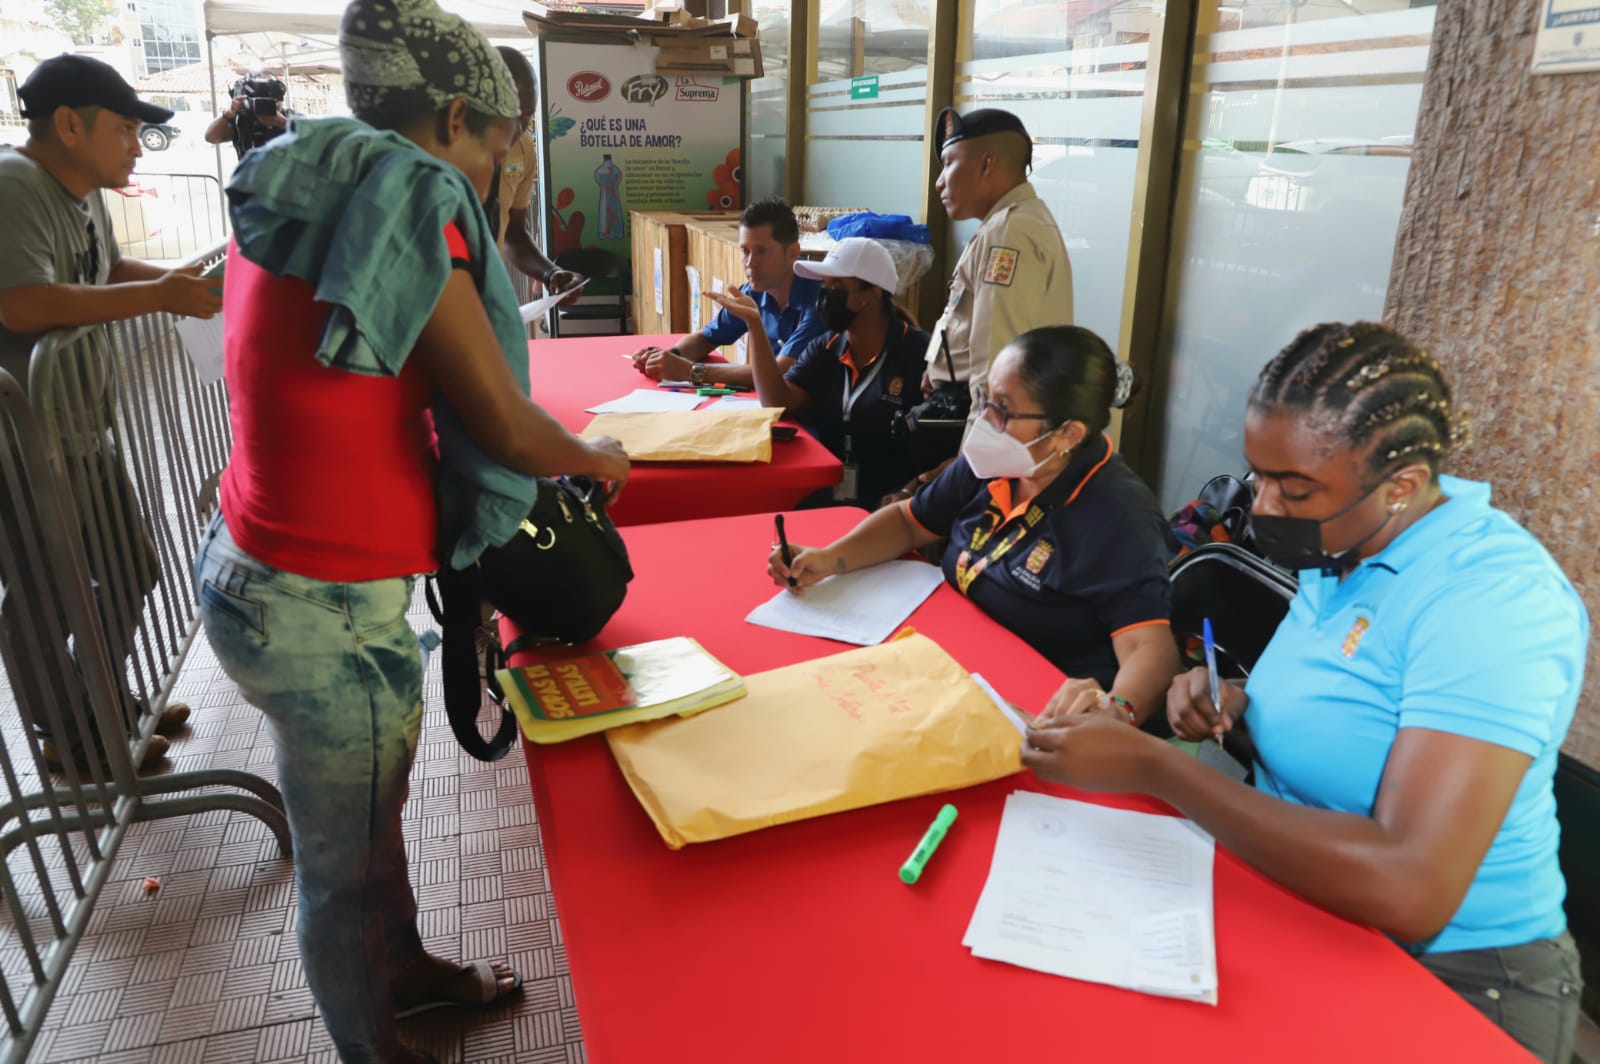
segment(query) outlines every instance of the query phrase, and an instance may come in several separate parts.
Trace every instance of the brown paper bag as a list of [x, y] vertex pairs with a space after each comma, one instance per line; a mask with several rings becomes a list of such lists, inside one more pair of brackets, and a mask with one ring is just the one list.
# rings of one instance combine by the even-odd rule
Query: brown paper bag
[[717, 839], [792, 821], [990, 781], [1020, 771], [1019, 735], [1009, 721], [957, 662], [928, 637], [912, 636], [746, 677], [747, 697], [691, 717], [638, 724], [610, 730], [606, 737], [625, 777], [670, 848]]
[[633, 461], [771, 462], [771, 429], [783, 412], [778, 407], [641, 413], [601, 413], [582, 430], [581, 437], [611, 436], [617, 439]]

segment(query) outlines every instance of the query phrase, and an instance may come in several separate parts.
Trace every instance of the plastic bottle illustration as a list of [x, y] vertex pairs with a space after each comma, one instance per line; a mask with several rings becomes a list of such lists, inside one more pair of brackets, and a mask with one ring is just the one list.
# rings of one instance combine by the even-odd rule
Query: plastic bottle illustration
[[593, 174], [599, 189], [597, 226], [599, 239], [621, 239], [625, 237], [620, 189], [624, 171], [613, 162], [610, 154], [605, 154], [602, 163]]

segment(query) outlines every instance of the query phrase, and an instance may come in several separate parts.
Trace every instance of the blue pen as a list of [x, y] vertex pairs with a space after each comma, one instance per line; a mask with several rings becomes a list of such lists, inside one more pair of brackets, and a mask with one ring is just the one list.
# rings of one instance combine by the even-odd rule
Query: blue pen
[[[1209, 618], [1204, 618], [1202, 633], [1211, 699], [1220, 717], [1222, 709], [1221, 687], [1216, 659], [1216, 650], [1212, 626]], [[1220, 734], [1216, 737], [1219, 748], [1223, 746], [1223, 738]]]

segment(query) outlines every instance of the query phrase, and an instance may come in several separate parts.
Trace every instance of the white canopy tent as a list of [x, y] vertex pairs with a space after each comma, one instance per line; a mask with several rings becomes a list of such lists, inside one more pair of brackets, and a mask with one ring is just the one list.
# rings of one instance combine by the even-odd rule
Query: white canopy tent
[[[335, 36], [346, 4], [345, 0], [204, 0], [203, 11], [208, 36], [233, 35], [264, 31], [317, 36]], [[439, 0], [442, 7], [467, 19], [488, 37], [525, 38], [528, 32], [521, 16], [521, 0]]]

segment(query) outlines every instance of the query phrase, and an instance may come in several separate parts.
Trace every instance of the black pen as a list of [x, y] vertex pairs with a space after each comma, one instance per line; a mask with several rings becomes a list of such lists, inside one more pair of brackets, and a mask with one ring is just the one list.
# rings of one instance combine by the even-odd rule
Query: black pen
[[[782, 559], [786, 567], [792, 567], [793, 561], [792, 552], [786, 536], [783, 514], [776, 514], [774, 520]], [[798, 586], [795, 578], [791, 575], [787, 578], [789, 586], [793, 588]]]

